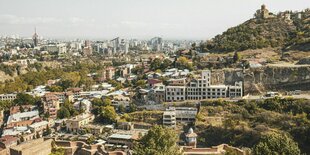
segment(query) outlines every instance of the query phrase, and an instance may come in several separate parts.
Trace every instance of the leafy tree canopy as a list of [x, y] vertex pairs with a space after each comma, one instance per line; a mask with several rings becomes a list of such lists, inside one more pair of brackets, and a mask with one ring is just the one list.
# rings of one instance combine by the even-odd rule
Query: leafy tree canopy
[[137, 155], [180, 155], [181, 153], [177, 145], [177, 141], [178, 139], [177, 135], [174, 131], [174, 130], [160, 126], [155, 126], [149, 130], [147, 134], [143, 136], [137, 145], [135, 145], [134, 150], [134, 154]]

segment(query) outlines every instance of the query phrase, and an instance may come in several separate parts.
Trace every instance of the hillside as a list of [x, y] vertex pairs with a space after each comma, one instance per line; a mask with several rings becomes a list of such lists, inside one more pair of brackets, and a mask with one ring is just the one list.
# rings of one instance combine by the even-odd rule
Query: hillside
[[[256, 17], [249, 20], [235, 27], [230, 28], [226, 31], [221, 34], [216, 36], [212, 39], [200, 45], [204, 52], [222, 52], [241, 51], [249, 49], [259, 49], [269, 47], [277, 47], [282, 48], [288, 50], [297, 50], [310, 51], [310, 10], [306, 10], [301, 12], [281, 12], [276, 15], [270, 13], [262, 5], [262, 9], [257, 11], [259, 12], [255, 14]], [[266, 10], [267, 15], [263, 14]], [[259, 13], [264, 15], [256, 15]]]

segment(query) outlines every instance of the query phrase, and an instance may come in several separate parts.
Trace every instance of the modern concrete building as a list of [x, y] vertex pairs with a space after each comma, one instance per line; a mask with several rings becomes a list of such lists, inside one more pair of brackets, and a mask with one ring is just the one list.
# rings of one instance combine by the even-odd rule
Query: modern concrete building
[[175, 126], [177, 122], [184, 123], [194, 122], [196, 119], [197, 111], [198, 113], [197, 108], [187, 107], [170, 107], [164, 111], [163, 116], [163, 125], [172, 127], [176, 127]]
[[171, 127], [175, 127], [176, 125], [176, 112], [174, 111], [165, 111], [163, 114], [163, 125], [166, 126]]
[[211, 72], [207, 70], [202, 71], [202, 72], [200, 77], [195, 77], [191, 79], [187, 82], [186, 79], [173, 79], [167, 87], [166, 85], [166, 102], [180, 101], [189, 100], [202, 100], [206, 99], [225, 98], [229, 98], [242, 97], [243, 95], [242, 82], [236, 82], [234, 86], [228, 85], [211, 85]]

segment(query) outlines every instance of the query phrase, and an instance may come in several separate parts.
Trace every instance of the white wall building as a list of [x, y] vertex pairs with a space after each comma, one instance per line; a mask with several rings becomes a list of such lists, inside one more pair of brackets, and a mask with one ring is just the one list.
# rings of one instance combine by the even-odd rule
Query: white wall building
[[0, 101], [14, 101], [12, 100], [16, 99], [16, 94], [0, 94]]
[[229, 98], [239, 97], [243, 96], [242, 82], [236, 82], [234, 86], [228, 85], [211, 85], [211, 72], [208, 70], [203, 70], [200, 77], [198, 77], [191, 79], [187, 83], [186, 79], [172, 79], [170, 83], [166, 88], [166, 101], [169, 102], [177, 101], [192, 100], [214, 99], [215, 98], [224, 98], [231, 97]]

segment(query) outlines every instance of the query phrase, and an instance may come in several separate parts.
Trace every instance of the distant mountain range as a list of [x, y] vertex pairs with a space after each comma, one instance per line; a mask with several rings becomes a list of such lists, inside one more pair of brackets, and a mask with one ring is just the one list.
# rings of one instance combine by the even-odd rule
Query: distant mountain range
[[216, 36], [212, 39], [205, 42], [201, 44], [201, 47], [204, 52], [222, 52], [241, 51], [249, 49], [257, 49], [269, 47], [278, 47], [284, 50], [293, 50], [310, 51], [310, 9], [298, 12], [287, 11], [278, 13], [277, 15], [269, 12], [263, 4], [262, 8], [255, 13], [255, 17], [235, 27], [230, 28], [226, 31], [221, 34]]

